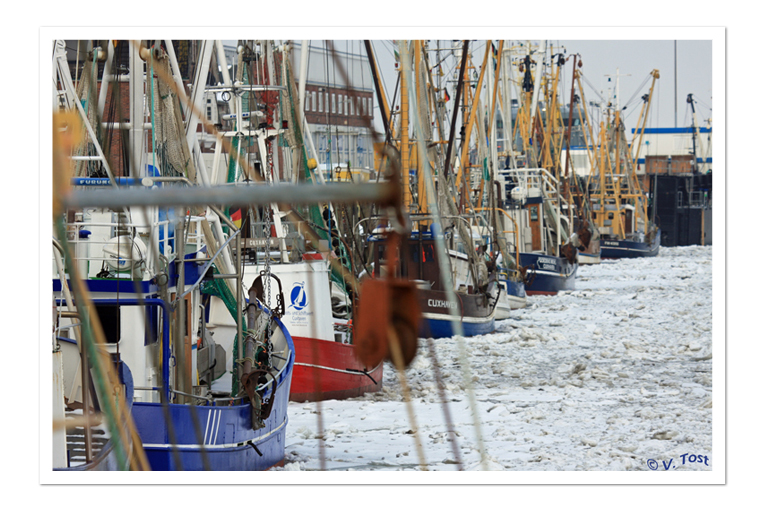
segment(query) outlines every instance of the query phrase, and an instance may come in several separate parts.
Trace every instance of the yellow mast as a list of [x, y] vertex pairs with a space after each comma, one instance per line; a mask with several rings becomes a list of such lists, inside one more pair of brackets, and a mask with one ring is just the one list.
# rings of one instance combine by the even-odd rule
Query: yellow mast
[[621, 213], [621, 189], [622, 179], [619, 173], [621, 160], [620, 147], [620, 113], [617, 109], [615, 113], [615, 121], [614, 132], [616, 140], [615, 141], [615, 166], [614, 175], [612, 175], [612, 180], [614, 188], [614, 192], [616, 209], [617, 224], [621, 228], [620, 232], [623, 237], [625, 234], [625, 229]]
[[[553, 170], [554, 163], [552, 147], [553, 125], [555, 124], [557, 105], [557, 88], [560, 66], [557, 66], [554, 74], [552, 87], [548, 88], [547, 101], [547, 115], [544, 140], [541, 148], [543, 156], [543, 166], [549, 170]], [[560, 178], [559, 177], [556, 171], [556, 178]]]
[[[418, 204], [419, 212], [424, 213], [428, 213], [428, 204], [425, 186], [425, 171], [430, 171], [428, 161], [421, 161], [421, 157], [417, 157], [418, 195]], [[423, 99], [421, 94], [421, 90], [423, 86], [421, 78], [421, 66], [423, 47], [421, 40], [414, 40], [415, 83], [416, 105], [423, 105]], [[430, 123], [422, 122], [421, 125], [430, 127]], [[420, 108], [416, 108], [416, 114], [420, 116]], [[429, 102], [426, 97], [425, 103], [429, 105]]]
[[[531, 113], [532, 91], [524, 91], [524, 99], [519, 110], [519, 117], [521, 122], [516, 125], [521, 130], [522, 148], [524, 154], [528, 154], [530, 149], [529, 141], [530, 141], [532, 134], [533, 126], [531, 126]], [[529, 67], [531, 62], [529, 59]]]
[[[638, 121], [639, 126], [642, 117], [642, 125], [639, 131], [638, 145], [634, 155], [633, 164], [636, 167], [642, 145], [642, 141], [646, 122], [648, 118], [648, 112], [650, 105], [654, 88], [655, 82], [659, 77], [659, 71], [655, 69], [650, 73], [653, 79], [647, 100], [641, 108], [641, 112]], [[634, 140], [638, 133], [636, 132], [632, 142], [634, 145]], [[643, 119], [643, 111], [645, 108], [645, 116]], [[635, 147], [631, 143], [631, 147]]]
[[[409, 211], [412, 201], [411, 191], [409, 185], [409, 109], [408, 86], [408, 81], [402, 65], [399, 70], [401, 87], [401, 134], [400, 139], [401, 169], [403, 193], [403, 203], [405, 211]], [[410, 54], [401, 47], [408, 43], [405, 41], [399, 41], [400, 55], [407, 55]]]
[[[520, 86], [521, 90], [516, 91], [519, 97], [519, 105], [516, 119], [512, 126], [513, 130], [511, 134], [512, 146], [514, 146], [515, 139], [520, 135], [522, 144], [521, 149], [524, 154], [527, 154], [529, 150], [529, 139], [531, 135], [530, 118], [530, 108], [532, 92], [523, 91], [523, 84], [525, 68], [522, 70], [519, 68], [525, 64], [525, 58], [521, 63], [517, 64], [519, 75], [517, 79], [512, 78], [513, 64], [507, 69], [510, 73], [509, 80], [516, 87]], [[531, 64], [530, 54], [529, 57], [529, 68]], [[508, 96], [507, 101], [512, 101]], [[517, 48], [518, 47], [514, 47], [510, 50]]]

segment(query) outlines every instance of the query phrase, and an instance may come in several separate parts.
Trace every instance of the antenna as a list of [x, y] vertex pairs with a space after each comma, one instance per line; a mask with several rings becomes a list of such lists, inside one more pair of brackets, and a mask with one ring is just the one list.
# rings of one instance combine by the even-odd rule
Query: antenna
[[677, 128], [677, 42], [675, 39], [674, 44], [674, 103], [675, 109], [674, 114], [675, 112], [675, 128]]
[[608, 77], [610, 82], [610, 77], [614, 76], [616, 77], [615, 92], [613, 96], [611, 96], [615, 98], [615, 107], [618, 111], [619, 107], [619, 80], [620, 76], [631, 76], [631, 74], [619, 74], [619, 68], [617, 68], [615, 75], [604, 75]]

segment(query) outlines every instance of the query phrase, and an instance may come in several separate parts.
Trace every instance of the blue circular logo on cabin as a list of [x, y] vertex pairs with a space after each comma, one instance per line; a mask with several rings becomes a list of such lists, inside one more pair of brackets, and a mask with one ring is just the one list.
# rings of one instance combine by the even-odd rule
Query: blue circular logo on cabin
[[292, 289], [290, 293], [290, 301], [291, 303], [290, 308], [294, 308], [299, 311], [304, 309], [308, 305], [308, 301], [307, 294], [304, 287], [304, 282], [298, 282], [294, 284]]

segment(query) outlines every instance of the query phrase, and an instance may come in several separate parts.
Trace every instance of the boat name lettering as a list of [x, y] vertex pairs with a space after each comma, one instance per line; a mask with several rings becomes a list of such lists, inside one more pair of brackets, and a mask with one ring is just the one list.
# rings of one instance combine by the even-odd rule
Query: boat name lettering
[[270, 238], [246, 238], [242, 240], [241, 244], [243, 248], [252, 248], [265, 247], [269, 245], [271, 240]]
[[545, 258], [541, 257], [537, 259], [537, 266], [541, 269], [555, 269], [556, 265], [556, 260], [551, 258]]
[[619, 245], [618, 241], [602, 241], [604, 245], [609, 246], [617, 246]]
[[432, 307], [441, 308], [457, 308], [457, 304], [453, 302], [441, 300], [432, 299], [428, 299], [428, 306]]

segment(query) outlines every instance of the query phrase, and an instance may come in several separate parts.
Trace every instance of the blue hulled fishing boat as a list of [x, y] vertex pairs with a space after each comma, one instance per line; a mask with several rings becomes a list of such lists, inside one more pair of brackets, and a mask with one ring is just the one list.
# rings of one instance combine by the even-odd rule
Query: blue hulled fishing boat
[[[289, 394], [295, 354], [291, 335], [280, 319], [284, 312], [284, 297], [263, 294], [264, 282], [274, 276], [266, 269], [244, 298], [240, 253], [241, 231], [214, 205], [204, 202], [186, 207], [185, 196], [209, 181], [202, 168], [195, 168], [190, 155], [199, 146], [195, 138], [171, 138], [185, 132], [179, 116], [183, 91], [173, 86], [170, 70], [178, 67], [170, 40], [147, 48], [137, 41], [109, 42], [90, 51], [91, 63], [104, 58], [101, 92], [116, 84], [110, 71], [124, 55], [129, 70], [130, 104], [151, 105], [152, 143], [147, 145], [142, 135], [143, 117], [132, 121], [137, 134], [126, 141], [122, 167], [115, 169], [103, 151], [90, 114], [110, 120], [89, 92], [75, 89], [69, 72], [64, 41], [56, 41], [54, 55], [57, 100], [53, 124], [65, 137], [54, 137], [54, 189], [61, 190], [61, 199], [54, 199], [53, 308], [54, 401], [53, 470], [264, 470], [283, 463]], [[85, 68], [83, 79], [94, 85], [99, 66]], [[82, 448], [74, 442], [79, 427], [85, 439]], [[147, 157], [147, 147], [154, 147], [154, 157]]]
[[576, 251], [569, 241], [569, 220], [560, 213], [560, 201], [557, 179], [545, 169], [505, 169], [499, 172], [505, 179], [505, 188], [509, 190], [508, 197], [505, 201], [505, 211], [518, 231], [518, 235], [508, 239], [508, 243], [513, 243], [519, 253], [519, 267], [524, 276], [526, 295], [544, 294], [551, 295], [563, 290], [573, 290], [575, 283], [575, 276], [578, 266]]
[[652, 257], [658, 255], [661, 238], [661, 231], [648, 214], [648, 196], [637, 174], [637, 163], [642, 145], [641, 143], [655, 82], [659, 77], [659, 72], [655, 69], [649, 74], [653, 79], [650, 91], [644, 98], [645, 102], [641, 111], [642, 127], [636, 131], [632, 143], [628, 143], [625, 133], [625, 127], [618, 108], [608, 112], [608, 127], [601, 121], [597, 148], [598, 154], [588, 182], [589, 197], [594, 223], [598, 228], [601, 238], [601, 257], [605, 259], [644, 257]]

